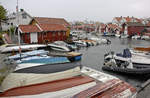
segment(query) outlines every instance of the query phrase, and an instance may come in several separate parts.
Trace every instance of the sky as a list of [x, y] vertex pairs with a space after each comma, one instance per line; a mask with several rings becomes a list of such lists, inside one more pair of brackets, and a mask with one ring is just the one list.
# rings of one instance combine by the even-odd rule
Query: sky
[[[145, 18], [150, 17], [150, 0], [19, 0], [19, 8], [22, 8], [32, 16], [41, 17], [63, 18], [64, 18], [69, 21], [97, 21], [106, 23], [107, 22], [111, 22], [113, 18], [113, 17], [128, 16], [133, 16], [139, 18]], [[17, 0], [0, 0], [0, 4], [4, 6], [8, 11], [9, 13], [17, 11], [16, 10], [16, 8]]]

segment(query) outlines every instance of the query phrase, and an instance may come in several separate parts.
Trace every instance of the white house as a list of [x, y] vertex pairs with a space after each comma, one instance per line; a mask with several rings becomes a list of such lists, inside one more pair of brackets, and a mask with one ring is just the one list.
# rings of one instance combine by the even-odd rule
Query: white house
[[25, 11], [22, 9], [17, 13], [19, 14], [15, 13], [12, 13], [8, 15], [6, 20], [1, 23], [2, 27], [2, 31], [6, 31], [7, 30], [11, 27], [16, 27], [18, 24], [19, 22], [19, 25], [28, 25], [33, 18]]

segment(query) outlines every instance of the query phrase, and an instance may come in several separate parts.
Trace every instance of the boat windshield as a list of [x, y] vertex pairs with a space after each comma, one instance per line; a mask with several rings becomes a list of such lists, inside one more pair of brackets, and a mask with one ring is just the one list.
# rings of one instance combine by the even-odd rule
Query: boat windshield
[[65, 46], [67, 44], [65, 42], [61, 41], [55, 41], [54, 44], [57, 45], [61, 45]]

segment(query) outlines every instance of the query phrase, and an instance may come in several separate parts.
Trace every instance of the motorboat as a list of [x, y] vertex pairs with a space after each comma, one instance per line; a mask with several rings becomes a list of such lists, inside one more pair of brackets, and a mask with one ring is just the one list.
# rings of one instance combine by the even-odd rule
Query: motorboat
[[27, 58], [26, 58], [20, 61], [20, 64], [42, 64], [40, 65], [47, 64], [57, 64], [55, 63], [59, 64], [57, 63], [63, 63], [70, 62], [67, 57], [58, 57], [44, 56], [35, 56]]
[[150, 58], [150, 53], [145, 51], [139, 51], [131, 49], [130, 48], [130, 53], [131, 51], [132, 55], [136, 55], [146, 57]]
[[39, 44], [32, 44], [28, 45], [19, 45], [21, 46], [15, 45], [12, 46], [8, 45], [4, 45], [0, 47], [0, 51], [1, 53], [12, 52], [21, 51], [19, 50], [24, 51], [33, 50], [41, 48], [45, 48], [46, 46], [47, 45]]
[[140, 37], [142, 38], [140, 39], [145, 40], [150, 40], [150, 37], [146, 35], [144, 35]]
[[121, 35], [119, 34], [115, 34], [115, 36], [119, 38]]
[[80, 62], [74, 62], [68, 63], [70, 62], [66, 62], [62, 63], [58, 63], [44, 64], [30, 64], [32, 63], [28, 64], [30, 63], [26, 64], [21, 64], [17, 66], [14, 72], [15, 73], [27, 73], [42, 74], [47, 74], [59, 72], [64, 71], [69, 69], [73, 69], [77, 67], [81, 67], [81, 66]]
[[123, 39], [125, 38], [127, 38], [130, 37], [126, 34], [123, 34], [119, 37]]
[[113, 59], [115, 58], [112, 58], [104, 61], [104, 65], [102, 67], [103, 70], [110, 71], [118, 73], [126, 74], [135, 75], [150, 75], [150, 67], [144, 67], [146, 68], [142, 67], [144, 68], [141, 67], [133, 66], [132, 62], [130, 61], [132, 60], [121, 62], [120, 61]]
[[105, 54], [105, 57], [103, 58], [108, 59], [113, 57], [116, 59], [114, 60], [125, 61], [129, 61], [131, 58], [131, 60], [133, 64], [146, 65], [150, 65], [150, 58], [142, 56], [136, 55], [131, 54], [130, 50], [128, 49], [124, 49], [123, 55], [122, 53], [113, 54], [115, 53], [113, 52], [112, 52]]
[[58, 51], [68, 52], [71, 51], [67, 46], [65, 42], [61, 41], [56, 41], [53, 43], [47, 45], [50, 46], [51, 49]]
[[85, 42], [80, 40], [78, 41], [72, 41], [78, 46], [83, 47], [87, 47], [89, 45]]
[[14, 60], [19, 60], [20, 59], [29, 57], [33, 56], [42, 55], [46, 55], [50, 52], [49, 51], [41, 50], [32, 50], [34, 51], [24, 52], [20, 54], [18, 54], [11, 56], [7, 57]]
[[131, 37], [133, 38], [131, 39], [141, 39], [141, 36], [137, 35], [135, 35]]
[[86, 43], [90, 46], [96, 46], [97, 44], [97, 42], [93, 40], [80, 40]]
[[56, 57], [66, 57], [70, 60], [69, 61], [73, 62], [76, 61], [80, 61], [82, 57], [82, 54], [81, 53], [73, 52], [61, 53], [63, 52], [50, 52], [48, 55]]

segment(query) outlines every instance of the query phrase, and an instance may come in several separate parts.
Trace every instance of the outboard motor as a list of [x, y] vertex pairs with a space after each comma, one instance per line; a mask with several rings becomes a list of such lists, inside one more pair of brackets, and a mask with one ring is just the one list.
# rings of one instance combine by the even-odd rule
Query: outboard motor
[[111, 41], [109, 39], [105, 39], [107, 40], [107, 44], [111, 44]]
[[129, 49], [127, 48], [125, 49], [124, 49], [123, 53], [123, 57], [127, 58], [131, 58], [132, 56], [132, 55]]

